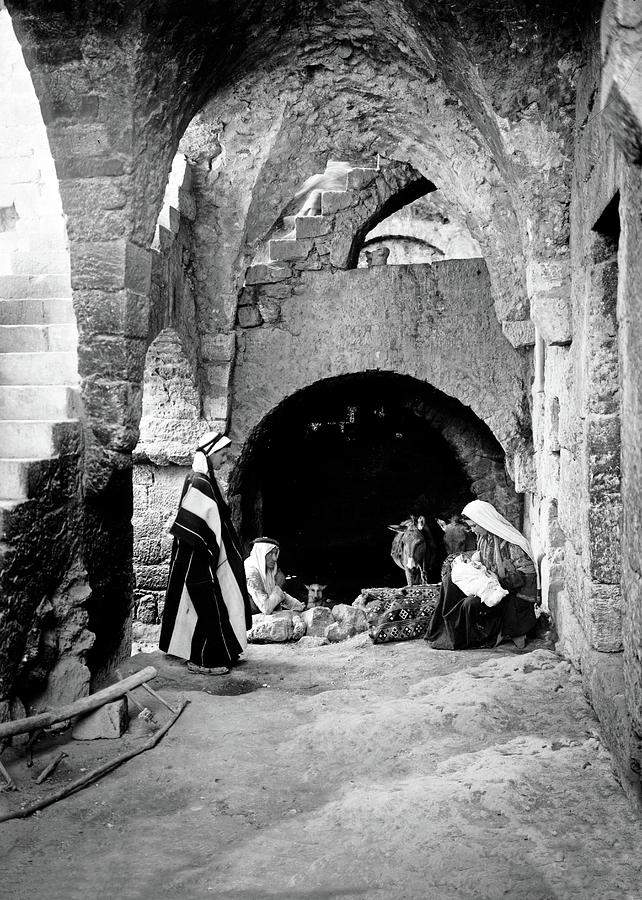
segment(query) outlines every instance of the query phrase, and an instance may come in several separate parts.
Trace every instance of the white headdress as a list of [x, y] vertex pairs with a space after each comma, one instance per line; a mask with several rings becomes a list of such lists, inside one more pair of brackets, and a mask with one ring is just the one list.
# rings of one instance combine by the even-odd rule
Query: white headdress
[[192, 470], [200, 474], [208, 474], [207, 457], [223, 449], [227, 446], [231, 444], [231, 440], [226, 436], [219, 433], [211, 431], [203, 435], [199, 441], [194, 457], [192, 465]]
[[539, 583], [539, 569], [531, 545], [525, 536], [520, 532], [488, 502], [480, 500], [475, 500], [468, 503], [462, 511], [463, 515], [494, 535], [502, 539], [521, 547], [533, 562]]

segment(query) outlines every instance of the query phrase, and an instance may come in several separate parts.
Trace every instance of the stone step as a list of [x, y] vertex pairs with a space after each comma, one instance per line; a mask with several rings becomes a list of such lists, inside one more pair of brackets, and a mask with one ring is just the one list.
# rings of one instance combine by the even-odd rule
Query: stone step
[[0, 354], [0, 385], [63, 385], [68, 384], [75, 385], [78, 381], [78, 370], [77, 353], [68, 351], [51, 351], [49, 352], [13, 352]]
[[0, 275], [0, 300], [16, 299], [46, 298], [64, 296], [71, 296], [70, 276], [66, 274], [58, 275]]
[[318, 237], [328, 234], [332, 227], [332, 220], [325, 216], [307, 216], [295, 218], [295, 236], [297, 241]]
[[249, 267], [246, 271], [245, 282], [247, 285], [260, 284], [271, 284], [286, 280], [292, 276], [292, 269], [286, 264], [275, 264], [259, 263]]
[[70, 278], [70, 254], [62, 250], [54, 250], [44, 251], [39, 248], [34, 248], [30, 250], [17, 249], [8, 255], [8, 264], [9, 270], [8, 274], [32, 276], [37, 275], [65, 275]]
[[28, 299], [0, 299], [0, 323], [10, 325], [27, 324], [58, 324], [75, 323], [75, 316], [71, 297], [59, 297]]
[[7, 500], [25, 499], [29, 497], [29, 471], [42, 460], [27, 458], [0, 458], [0, 499]]
[[50, 458], [57, 453], [57, 438], [67, 423], [51, 421], [11, 420], [0, 421], [0, 453], [2, 459], [11, 459], [40, 458], [45, 459]]
[[75, 324], [23, 325], [0, 325], [0, 352], [36, 352], [77, 350], [78, 334]]
[[284, 239], [274, 239], [269, 241], [269, 253], [271, 262], [294, 260], [307, 258], [312, 248], [312, 242], [309, 240], [304, 241]]
[[[2, 541], [7, 537], [11, 524], [11, 519], [12, 515], [25, 501], [22, 499], [0, 499], [0, 541]], [[4, 557], [5, 545], [0, 548], [0, 554]]]
[[356, 202], [354, 193], [350, 191], [322, 191], [322, 216], [333, 215], [338, 212], [351, 206]]
[[372, 183], [379, 173], [379, 169], [375, 168], [359, 167], [355, 167], [348, 172], [346, 180], [346, 190], [361, 190], [367, 187]]
[[36, 420], [40, 419], [47, 420], [74, 419], [79, 417], [81, 404], [80, 393], [77, 388], [64, 385], [2, 385], [0, 389], [0, 420], [5, 419], [16, 420], [27, 419]]

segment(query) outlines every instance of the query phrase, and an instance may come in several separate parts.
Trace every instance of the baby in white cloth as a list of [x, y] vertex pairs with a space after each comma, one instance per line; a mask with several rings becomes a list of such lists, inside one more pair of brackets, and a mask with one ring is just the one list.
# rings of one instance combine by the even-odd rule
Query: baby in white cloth
[[494, 608], [509, 592], [501, 587], [497, 575], [488, 571], [486, 567], [480, 562], [479, 553], [475, 552], [472, 557], [458, 556], [453, 560], [451, 568], [451, 580], [467, 595], [477, 595], [486, 606]]

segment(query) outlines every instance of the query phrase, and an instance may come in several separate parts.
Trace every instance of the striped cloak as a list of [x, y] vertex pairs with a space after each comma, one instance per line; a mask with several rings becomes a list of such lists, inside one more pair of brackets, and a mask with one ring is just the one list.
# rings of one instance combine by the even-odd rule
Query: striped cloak
[[232, 666], [247, 646], [246, 631], [251, 625], [251, 615], [242, 556], [229, 511], [214, 476], [191, 472], [185, 480], [177, 515], [170, 531], [174, 538], [159, 644], [161, 650], [205, 667]]

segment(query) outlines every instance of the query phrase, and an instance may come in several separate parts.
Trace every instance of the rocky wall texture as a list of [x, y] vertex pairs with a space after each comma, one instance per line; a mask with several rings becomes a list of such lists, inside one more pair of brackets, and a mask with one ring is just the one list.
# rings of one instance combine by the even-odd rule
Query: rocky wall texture
[[622, 569], [624, 661], [624, 677], [626, 701], [637, 735], [642, 735], [642, 570], [640, 562], [640, 549], [642, 530], [642, 441], [640, 425], [642, 418], [642, 306], [640, 302], [642, 227], [640, 212], [642, 200], [642, 83], [638, 66], [642, 40], [642, 16], [637, 4], [628, 0], [605, 3], [602, 19], [602, 39], [601, 110], [606, 126], [623, 158], [620, 162], [619, 197], [619, 216], [621, 227], [619, 246], [618, 312], [621, 377], [621, 452], [623, 513], [622, 532]]
[[0, 719], [67, 702], [89, 692], [90, 673], [85, 661], [94, 639], [88, 628], [87, 602], [90, 594], [81, 554], [80, 465], [82, 458], [82, 429], [78, 418], [76, 330], [71, 303], [68, 244], [56, 172], [34, 88], [4, 4], [0, 3], [0, 234], [0, 647]]
[[0, 593], [3, 599], [0, 614], [0, 640], [2, 647], [0, 670], [0, 719], [21, 717], [25, 708], [35, 711], [66, 703], [89, 693], [90, 677], [87, 659], [95, 638], [88, 628], [88, 608], [90, 593], [83, 564], [82, 541], [82, 510], [78, 500], [81, 474], [78, 463], [81, 456], [81, 431], [77, 422], [59, 426], [56, 437], [58, 452], [55, 459], [42, 461], [30, 469], [31, 499], [18, 504], [3, 503], [0, 518]]
[[[430, 384], [467, 405], [488, 425], [508, 454], [525, 451], [530, 422], [524, 398], [528, 367], [526, 355], [510, 346], [494, 316], [488, 277], [482, 260], [452, 260], [428, 266], [405, 266], [339, 271], [298, 271], [285, 262], [272, 268], [280, 273], [278, 282], [246, 284], [239, 309], [238, 351], [232, 387], [231, 435], [240, 447], [263, 416], [289, 395], [317, 381], [355, 372], [386, 371], [410, 375]], [[248, 273], [248, 281], [275, 277], [267, 267], [254, 266]]]

